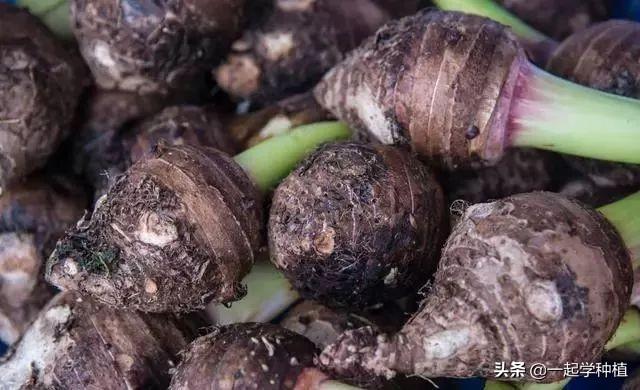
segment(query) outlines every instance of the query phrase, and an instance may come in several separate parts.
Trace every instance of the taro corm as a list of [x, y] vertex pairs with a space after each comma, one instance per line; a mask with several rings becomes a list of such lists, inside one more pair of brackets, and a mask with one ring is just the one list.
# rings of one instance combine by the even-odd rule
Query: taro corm
[[232, 42], [241, 33], [246, 17], [247, 5], [245, 0], [178, 0], [156, 1], [106, 0], [71, 0], [72, 26], [83, 56], [90, 68], [99, 87], [106, 89], [115, 89], [145, 93], [171, 93], [192, 95], [207, 85], [208, 73], [213, 65], [223, 59]]
[[371, 0], [273, 0], [273, 5], [271, 10], [246, 30], [241, 38], [233, 43], [232, 51], [225, 62], [215, 72], [215, 77], [220, 87], [235, 97], [264, 103], [283, 98], [307, 90], [315, 84], [327, 70], [343, 59], [346, 53], [355, 47], [389, 19], [389, 15]]
[[0, 193], [7, 186], [44, 165], [47, 160], [70, 130], [70, 125], [84, 82], [84, 76], [78, 61], [53, 35], [38, 19], [24, 10], [4, 3], [0, 3], [0, 109]]
[[315, 90], [317, 100], [339, 118], [347, 122], [365, 137], [388, 144], [408, 144], [420, 154], [447, 168], [484, 165], [498, 162], [507, 147], [533, 147], [599, 159], [640, 164], [640, 143], [636, 142], [640, 131], [640, 101], [605, 93], [578, 85], [551, 75], [531, 64], [527, 59], [524, 51], [507, 27], [482, 17], [454, 12], [422, 11], [415, 15], [387, 24], [326, 75]]
[[307, 159], [277, 187], [273, 197], [268, 227], [269, 245], [272, 262], [283, 271], [294, 287], [305, 298], [319, 301], [330, 306], [360, 309], [404, 296], [422, 286], [435, 269], [441, 243], [446, 235], [446, 216], [443, 192], [430, 170], [407, 151], [385, 145], [373, 146], [357, 143], [338, 143], [322, 148]]
[[[637, 263], [640, 253], [640, 193], [595, 211], [557, 194], [541, 192], [517, 195], [499, 201], [470, 206], [453, 231], [445, 247], [435, 279], [420, 309], [396, 335], [380, 335], [367, 328], [347, 332], [335, 343], [324, 350], [320, 362], [341, 375], [380, 375], [393, 376], [399, 373], [452, 377], [495, 376], [494, 362], [522, 361], [528, 367], [534, 363], [542, 363], [549, 367], [563, 367], [566, 362], [597, 362], [628, 307], [632, 284], [632, 260]], [[612, 342], [628, 341], [632, 334], [637, 341], [640, 327], [636, 321], [625, 321]], [[562, 379], [562, 373], [549, 373], [546, 382]], [[527, 376], [520, 380], [533, 380]]]
[[91, 388], [110, 389], [166, 389], [170, 380], [168, 371], [178, 363], [178, 352], [197, 336], [185, 319], [181, 320], [171, 316], [119, 311], [97, 303], [74, 292], [62, 292], [45, 306], [20, 340], [0, 362], [0, 374], [3, 389], [37, 388], [79, 390]]
[[196, 339], [182, 354], [184, 359], [177, 368], [171, 381], [170, 390], [241, 389], [280, 390], [284, 389], [327, 390], [348, 390], [357, 388], [332, 380], [325, 374], [314, 367], [315, 347], [311, 341], [293, 332], [272, 324], [246, 323], [220, 327], [210, 334]]
[[38, 176], [30, 178], [23, 183], [12, 186], [0, 196], [0, 340], [8, 344], [15, 342], [24, 330], [53, 295], [53, 290], [43, 279], [44, 262], [58, 240], [82, 215], [86, 206], [83, 190], [77, 183], [62, 177], [48, 178]]
[[158, 145], [155, 151], [130, 167], [98, 202], [92, 216], [84, 219], [59, 242], [48, 262], [46, 276], [49, 281], [60, 288], [80, 291], [110, 305], [153, 312], [190, 311], [202, 308], [210, 301], [225, 303], [239, 299], [245, 293], [240, 281], [250, 270], [260, 244], [263, 227], [262, 192], [266, 192], [293, 169], [298, 161], [320, 144], [349, 137], [350, 133], [345, 125], [335, 122], [326, 122], [305, 126], [262, 143], [232, 158], [221, 151], [211, 148]]

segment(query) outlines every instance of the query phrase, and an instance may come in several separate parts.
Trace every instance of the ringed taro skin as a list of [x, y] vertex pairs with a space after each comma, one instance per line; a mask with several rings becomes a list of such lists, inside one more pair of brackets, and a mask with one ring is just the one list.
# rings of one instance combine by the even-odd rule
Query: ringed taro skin
[[637, 138], [640, 127], [640, 102], [578, 85], [547, 73], [529, 62], [524, 50], [507, 27], [480, 16], [461, 13], [427, 10], [385, 25], [327, 74], [314, 90], [319, 103], [358, 132], [361, 138], [387, 144], [408, 145], [420, 155], [446, 169], [476, 168], [497, 163], [509, 147], [532, 147], [605, 160], [640, 164], [640, 146], [632, 140]]
[[[640, 23], [623, 20], [612, 20], [596, 24], [583, 31], [573, 35], [561, 43], [548, 62], [547, 69], [557, 75], [583, 85], [617, 95], [640, 99]], [[618, 188], [626, 188], [631, 192], [640, 188], [640, 165], [613, 163], [574, 157], [566, 157], [572, 167], [584, 174], [605, 194]]]
[[20, 340], [0, 361], [0, 373], [3, 389], [54, 389], [81, 390], [92, 388], [99, 388], [123, 390], [165, 389], [170, 382], [169, 372], [178, 362], [178, 352], [190, 342], [194, 336], [182, 320], [173, 317], [116, 310], [97, 303], [74, 292], [61, 292], [45, 307]]
[[44, 280], [43, 274], [46, 258], [54, 247], [57, 239], [82, 216], [86, 205], [84, 194], [78, 183], [62, 178], [31, 177], [23, 183], [11, 187], [0, 196], [0, 340], [10, 345], [16, 341], [42, 308], [54, 294], [53, 289]]
[[270, 212], [268, 235], [272, 262], [283, 271], [297, 291], [304, 297], [335, 307], [363, 308], [400, 297], [414, 291], [425, 282], [435, 268], [440, 246], [445, 234], [446, 218], [442, 191], [429, 169], [407, 152], [390, 146], [372, 146], [355, 143], [339, 143], [321, 148], [298, 167], [275, 191]]
[[[543, 192], [517, 195], [495, 202], [475, 205], [468, 208], [448, 239], [434, 282], [420, 309], [398, 334], [380, 335], [367, 328], [347, 332], [334, 344], [323, 351], [320, 361], [340, 375], [384, 375], [391, 377], [399, 373], [453, 377], [493, 377], [495, 361], [523, 361], [527, 367], [534, 363], [542, 363], [550, 367], [562, 366], [566, 362], [598, 362], [606, 343], [613, 334], [628, 306], [633, 280], [629, 252], [617, 231], [602, 214], [556, 194]], [[549, 373], [543, 382], [553, 382], [562, 379], [562, 373]], [[526, 374], [521, 380], [534, 381]]]
[[59, 242], [48, 263], [46, 279], [60, 288], [78, 290], [110, 305], [154, 312], [180, 312], [201, 309], [211, 300], [224, 303], [236, 300], [245, 293], [240, 281], [249, 271], [261, 242], [262, 210], [261, 194], [241, 167], [225, 154], [215, 149], [160, 145], [154, 152], [133, 165], [114, 184], [96, 207], [92, 215], [84, 219]]
[[508, 9], [526, 22], [541, 32], [558, 40], [562, 40], [571, 34], [584, 30], [592, 24], [599, 21], [609, 18], [609, 0], [564, 0], [560, 1], [554, 0], [497, 0], [502, 4]]
[[[216, 329], [208, 335], [196, 339], [182, 354], [183, 360], [176, 370], [171, 383], [170, 390], [199, 390], [212, 389], [229, 390], [252, 389], [277, 390], [286, 389], [317, 389], [310, 383], [305, 385], [306, 374], [314, 365], [313, 361], [316, 349], [312, 342], [293, 332], [269, 323], [244, 323], [225, 326]], [[327, 377], [321, 374], [323, 380]]]
[[11, 5], [0, 3], [0, 24], [2, 28], [0, 35], [0, 192], [7, 186], [43, 166], [69, 132], [78, 99], [84, 85], [84, 73], [78, 60], [53, 35], [38, 19], [22, 9]]
[[149, 0], [140, 1], [124, 0], [71, 0], [71, 7], [73, 29], [82, 54], [90, 68], [99, 87], [106, 89], [116, 89], [144, 94], [149, 93], [192, 95], [207, 85], [208, 73], [212, 66], [223, 58], [235, 38], [241, 33], [245, 20], [247, 3], [243, 0], [170, 0], [161, 2]]
[[389, 15], [370, 0], [273, 0], [273, 8], [246, 30], [241, 38], [233, 43], [232, 50], [226, 60], [214, 73], [216, 79], [220, 87], [236, 98], [249, 100], [264, 104], [298, 93], [304, 92], [313, 86], [327, 70], [344, 58], [345, 54], [352, 49], [389, 19]]

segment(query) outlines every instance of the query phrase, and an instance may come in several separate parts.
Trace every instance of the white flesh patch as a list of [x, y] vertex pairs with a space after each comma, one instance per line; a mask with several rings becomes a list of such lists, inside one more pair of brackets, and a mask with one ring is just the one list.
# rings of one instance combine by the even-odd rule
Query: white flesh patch
[[282, 134], [293, 127], [293, 124], [287, 116], [282, 115], [278, 115], [269, 120], [268, 122], [262, 129], [260, 132], [260, 136], [264, 138], [268, 138]]
[[437, 333], [423, 339], [423, 346], [426, 358], [429, 359], [446, 359], [451, 357], [462, 351], [468, 349], [473, 343], [473, 336], [475, 332], [469, 327], [462, 327], [464, 328], [450, 329]]
[[19, 388], [33, 378], [32, 366], [36, 368], [38, 376], [38, 382], [42, 383], [48, 365], [55, 360], [58, 353], [63, 353], [68, 348], [71, 341], [65, 334], [59, 335], [56, 329], [64, 329], [71, 317], [71, 309], [68, 305], [53, 306], [35, 321], [22, 338], [10, 360], [0, 366], [0, 377], [4, 388], [9, 389]]
[[549, 322], [558, 320], [562, 317], [563, 309], [562, 301], [554, 282], [548, 281], [538, 281], [531, 284], [526, 288], [525, 295], [525, 303], [530, 313], [539, 320], [545, 322]]
[[273, 32], [275, 33], [264, 34], [261, 39], [261, 44], [266, 50], [266, 57], [272, 61], [276, 61], [281, 59], [287, 57], [294, 47], [293, 37], [291, 33], [279, 32]]
[[147, 212], [140, 217], [137, 231], [133, 233], [137, 239], [142, 242], [151, 245], [161, 248], [178, 239], [178, 233], [177, 228], [174, 223], [167, 218], [163, 218], [156, 213], [151, 212]]
[[12, 306], [19, 307], [31, 294], [38, 280], [38, 275], [41, 264], [41, 260], [36, 249], [33, 236], [29, 234], [6, 233], [0, 235], [0, 292], [6, 301]]
[[350, 107], [355, 109], [359, 117], [363, 122], [371, 134], [379, 141], [384, 144], [393, 144], [394, 142], [391, 127], [388, 120], [385, 115], [383, 106], [379, 105], [374, 96], [368, 87], [360, 87], [355, 96], [348, 100]]

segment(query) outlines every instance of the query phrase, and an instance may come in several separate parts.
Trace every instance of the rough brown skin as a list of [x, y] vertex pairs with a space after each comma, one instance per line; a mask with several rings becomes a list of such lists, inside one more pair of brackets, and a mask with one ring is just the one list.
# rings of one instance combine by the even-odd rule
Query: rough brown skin
[[622, 199], [638, 190], [632, 186], [625, 187], [619, 186], [614, 187], [600, 186], [590, 178], [580, 174], [575, 177], [571, 177], [556, 191], [564, 196], [578, 200], [593, 207], [600, 207]]
[[[263, 323], [244, 323], [220, 327], [208, 335], [198, 338], [182, 354], [183, 360], [176, 370], [171, 382], [170, 390], [242, 390], [246, 389], [275, 390], [291, 389], [300, 390], [313, 390], [326, 376], [308, 370], [314, 366], [315, 347], [312, 342], [297, 334], [275, 325]], [[316, 375], [307, 375], [312, 372]]]
[[188, 105], [169, 107], [141, 123], [131, 131], [125, 141], [128, 146], [130, 162], [138, 161], [145, 155], [151, 152], [158, 142], [162, 140], [173, 145], [186, 145], [209, 147], [217, 149], [230, 155], [236, 154], [237, 149], [230, 136], [226, 132], [217, 114], [210, 108]]
[[78, 131], [73, 138], [73, 170], [84, 178], [95, 190], [97, 198], [103, 195], [109, 186], [128, 166], [127, 151], [123, 148], [122, 137], [125, 131], [135, 122], [151, 115], [162, 109], [163, 101], [159, 95], [139, 95], [131, 92], [94, 90], [88, 98]]
[[295, 95], [268, 106], [258, 111], [234, 117], [228, 125], [229, 132], [240, 146], [244, 150], [272, 137], [295, 127], [331, 119], [331, 115], [318, 104], [311, 93]]
[[42, 275], [46, 258], [55, 245], [56, 240], [81, 217], [86, 206], [86, 200], [80, 185], [65, 178], [53, 178], [33, 177], [24, 183], [10, 187], [0, 198], [0, 340], [10, 345], [22, 334], [24, 330], [53, 295], [53, 290], [46, 284]]
[[72, 0], [71, 5], [73, 28], [83, 56], [91, 69], [98, 85], [105, 89], [116, 89], [141, 93], [157, 92], [164, 94], [174, 92], [180, 94], [192, 95], [207, 86], [207, 76], [211, 66], [220, 61], [228, 50], [231, 43], [240, 33], [245, 20], [245, 0], [168, 0], [164, 1], [100, 0]]
[[120, 390], [145, 389], [165, 389], [170, 381], [169, 372], [178, 362], [178, 352], [193, 339], [193, 335], [186, 333], [182, 321], [174, 317], [119, 311], [96, 303], [73, 292], [64, 292], [57, 295], [43, 310], [21, 339], [0, 362], [0, 376], [5, 389], [54, 389], [81, 390], [94, 388]]
[[[621, 20], [609, 20], [595, 25], [566, 39], [557, 49], [549, 61], [547, 68], [551, 72], [580, 84], [607, 92], [633, 98], [640, 99], [640, 23]], [[611, 190], [620, 187], [640, 188], [640, 165], [613, 163], [573, 157], [566, 157], [573, 167], [587, 176], [599, 187]]]
[[435, 268], [440, 246], [445, 234], [446, 217], [442, 190], [430, 171], [409, 153], [390, 146], [372, 146], [355, 143], [339, 143], [322, 148], [300, 165], [275, 191], [270, 212], [269, 227], [269, 244], [272, 262], [282, 270], [301, 296], [335, 307], [363, 308], [406, 295], [423, 285]]
[[244, 293], [240, 281], [248, 273], [261, 242], [262, 212], [261, 195], [244, 171], [229, 157], [216, 149], [159, 145], [155, 152], [132, 166], [115, 183], [97, 204], [93, 215], [84, 219], [59, 242], [47, 265], [46, 279], [62, 289], [77, 290], [109, 305], [152, 312], [180, 312], [201, 309], [210, 301], [225, 303], [239, 299]]
[[389, 15], [369, 0], [275, 0], [269, 14], [255, 23], [245, 31], [242, 37], [233, 44], [231, 53], [225, 62], [215, 72], [215, 77], [221, 88], [237, 98], [246, 99], [260, 103], [266, 103], [308, 90], [330, 68], [344, 58], [345, 53], [354, 48], [363, 40], [389, 19]]
[[[467, 377], [473, 376], [494, 377], [494, 362], [523, 361], [529, 367], [534, 361], [552, 367], [561, 367], [566, 362], [583, 362], [598, 361], [605, 344], [617, 327], [628, 305], [633, 280], [629, 255], [616, 231], [601, 214], [553, 193], [532, 193], [518, 195], [495, 202], [469, 207], [447, 242], [433, 285], [420, 309], [398, 334], [392, 335], [378, 335], [368, 328], [348, 332], [337, 342], [323, 351], [320, 361], [341, 375], [372, 374], [392, 376], [398, 373], [410, 373], [428, 376]], [[550, 373], [543, 381], [550, 382], [562, 379], [562, 373]], [[529, 376], [520, 380], [533, 381]]]
[[0, 24], [2, 28], [0, 32], [0, 192], [8, 185], [16, 181], [44, 165], [48, 158], [52, 154], [69, 131], [69, 127], [84, 83], [84, 77], [81, 67], [73, 56], [38, 19], [24, 10], [2, 3], [0, 7]]
[[609, 15], [609, 0], [564, 0], [560, 1], [554, 0], [497, 0], [503, 5], [521, 19], [536, 29], [558, 40], [562, 40], [571, 34], [585, 29], [595, 22], [607, 19]]
[[389, 23], [328, 73], [314, 90], [319, 103], [360, 133], [360, 137], [388, 144], [409, 144], [414, 150], [446, 168], [495, 163], [501, 158], [505, 146], [506, 118], [518, 71], [526, 59], [525, 53], [509, 30], [504, 26], [482, 17], [460, 13], [425, 10], [413, 16]]
[[534, 191], [550, 190], [554, 181], [554, 174], [558, 169], [562, 160], [552, 153], [533, 149], [520, 148], [508, 150], [503, 157], [495, 166], [482, 168], [477, 170], [461, 170], [453, 174], [445, 175], [444, 185], [449, 201], [462, 200], [472, 203], [478, 203], [501, 198], [515, 194]]

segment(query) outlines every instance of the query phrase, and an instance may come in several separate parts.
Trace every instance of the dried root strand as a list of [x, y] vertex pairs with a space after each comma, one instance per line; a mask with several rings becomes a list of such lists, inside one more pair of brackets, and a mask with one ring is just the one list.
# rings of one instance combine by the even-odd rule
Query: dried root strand
[[[608, 339], [613, 335], [628, 305], [633, 280], [629, 254], [613, 226], [599, 213], [553, 193], [532, 193], [513, 196], [497, 202], [475, 205], [469, 208], [454, 230], [445, 247], [432, 289], [419, 310], [400, 332], [392, 336], [380, 335], [368, 328], [348, 332], [337, 342], [323, 351], [320, 361], [341, 375], [372, 374], [392, 376], [399, 372], [431, 376], [468, 377], [472, 376], [493, 377], [495, 361], [522, 361], [528, 366], [537, 362], [551, 367], [562, 366], [566, 362], [586, 362], [599, 360]], [[552, 373], [543, 380], [549, 383], [562, 379], [562, 373]]]
[[370, 35], [381, 25], [389, 19], [388, 15], [370, 0], [274, 0], [270, 12], [245, 31], [243, 36], [232, 45], [233, 50], [225, 62], [215, 72], [216, 80], [222, 88], [233, 96], [262, 103], [280, 99], [309, 89], [330, 68], [344, 58], [345, 53], [356, 47], [363, 39]]
[[482, 17], [454, 12], [422, 11], [415, 15], [387, 24], [329, 72], [315, 89], [315, 95], [319, 103], [359, 132], [361, 137], [389, 144], [410, 144], [415, 151], [448, 168], [495, 162], [501, 158], [505, 144], [506, 114], [513, 90], [518, 69], [527, 60], [524, 51], [506, 27]]
[[571, 34], [581, 31], [588, 27], [595, 22], [607, 19], [609, 15], [609, 5], [610, 1], [604, 0], [565, 0], [561, 1], [551, 0], [497, 0], [509, 10], [536, 29], [558, 40], [562, 40]]
[[426, 281], [435, 268], [438, 252], [445, 233], [445, 210], [442, 190], [430, 171], [409, 153], [390, 146], [371, 146], [355, 143], [340, 143], [321, 148], [298, 167], [275, 191], [270, 212], [269, 229], [269, 243], [272, 261], [287, 277], [302, 296], [335, 307], [363, 308], [400, 297], [414, 291]]
[[[314, 364], [315, 347], [312, 342], [301, 336], [278, 326], [264, 323], [246, 323], [220, 327], [208, 335], [198, 338], [182, 353], [183, 360], [176, 370], [170, 386], [170, 390], [240, 389], [251, 388], [269, 390], [292, 389], [315, 389], [314, 384], [318, 379], [323, 380], [327, 377], [309, 370]], [[308, 381], [305, 387], [300, 384], [304, 381]], [[315, 375], [304, 375], [311, 373]]]
[[22, 9], [6, 4], [0, 4], [0, 23], [2, 29], [0, 39], [0, 192], [7, 186], [44, 165], [48, 158], [56, 149], [68, 132], [83, 84], [83, 73], [78, 61], [72, 55], [37, 18]]
[[224, 303], [239, 299], [244, 293], [240, 281], [248, 272], [261, 242], [262, 210], [261, 196], [244, 171], [229, 157], [216, 149], [185, 146], [159, 146], [155, 152], [132, 166], [110, 189], [104, 198], [98, 202], [93, 215], [81, 222], [59, 242], [47, 265], [47, 279], [59, 288], [77, 290], [110, 305], [153, 312], [190, 311], [202, 308], [210, 301]]
[[105, 89], [116, 89], [141, 93], [156, 93], [192, 96], [204, 92], [207, 86], [207, 76], [211, 65], [220, 61], [226, 53], [231, 43], [241, 33], [246, 17], [245, 0], [179, 0], [134, 2], [115, 0], [72, 0], [71, 7], [73, 26], [82, 54], [90, 68], [98, 85]]
[[169, 370], [178, 363], [178, 352], [196, 336], [189, 333], [183, 322], [175, 317], [118, 311], [71, 292], [63, 292], [56, 296], [42, 311], [20, 340], [0, 362], [0, 373], [3, 388], [11, 389], [26, 388], [32, 389], [49, 388], [76, 390], [91, 388], [126, 389], [165, 389], [169, 383]]
[[0, 198], [0, 340], [8, 344], [15, 342], [42, 308], [53, 295], [53, 289], [45, 283], [43, 276], [44, 264], [57, 239], [82, 216], [86, 203], [82, 190], [75, 181], [68, 183], [75, 192], [70, 192], [63, 188], [64, 178], [46, 180], [41, 177], [33, 177], [22, 184], [10, 187]]

